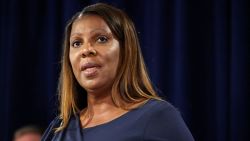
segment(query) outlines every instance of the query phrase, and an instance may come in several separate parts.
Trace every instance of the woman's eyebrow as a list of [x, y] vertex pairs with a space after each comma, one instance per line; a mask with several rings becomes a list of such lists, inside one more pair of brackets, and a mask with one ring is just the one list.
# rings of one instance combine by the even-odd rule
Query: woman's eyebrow
[[111, 32], [104, 29], [102, 29], [96, 28], [98, 29], [95, 29], [91, 31], [90, 30], [90, 34], [92, 34], [98, 32], [110, 33]]
[[[103, 33], [107, 33], [110, 34], [111, 32], [112, 31], [107, 31], [107, 30], [100, 28], [96, 28], [98, 29], [94, 29], [89, 32], [91, 34], [99, 33], [99, 32]], [[70, 38], [76, 36], [82, 36], [83, 34], [84, 33], [76, 32], [74, 34], [73, 32], [70, 36]]]
[[72, 34], [71, 33], [70, 38], [77, 36], [82, 36], [82, 33], [77, 32]]

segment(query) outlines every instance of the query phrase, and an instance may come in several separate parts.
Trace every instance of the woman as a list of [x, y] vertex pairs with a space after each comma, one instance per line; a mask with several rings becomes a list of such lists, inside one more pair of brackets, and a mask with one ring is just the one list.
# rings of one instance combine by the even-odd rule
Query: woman
[[50, 125], [43, 137], [43, 141], [51, 140], [56, 141], [76, 141], [80, 140], [91, 141], [162, 141], [193, 141], [192, 136], [186, 126], [180, 115], [174, 107], [167, 102], [159, 98], [153, 88], [147, 73], [140, 48], [138, 39], [135, 28], [132, 22], [123, 11], [105, 4], [99, 3], [85, 8], [74, 16], [67, 25], [64, 44], [64, 50], [62, 60], [62, 68], [60, 76], [59, 90], [60, 100], [60, 115]]

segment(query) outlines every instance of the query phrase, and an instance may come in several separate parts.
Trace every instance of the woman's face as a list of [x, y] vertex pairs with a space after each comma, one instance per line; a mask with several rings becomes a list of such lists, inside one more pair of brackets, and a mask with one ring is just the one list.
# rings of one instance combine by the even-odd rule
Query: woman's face
[[102, 92], [111, 90], [116, 74], [119, 58], [119, 54], [120, 48], [118, 40], [114, 36], [105, 21], [100, 17], [96, 15], [85, 15], [73, 23], [70, 38], [70, 45], [69, 56], [70, 62], [72, 66], [73, 72], [77, 80], [82, 87], [89, 93]]

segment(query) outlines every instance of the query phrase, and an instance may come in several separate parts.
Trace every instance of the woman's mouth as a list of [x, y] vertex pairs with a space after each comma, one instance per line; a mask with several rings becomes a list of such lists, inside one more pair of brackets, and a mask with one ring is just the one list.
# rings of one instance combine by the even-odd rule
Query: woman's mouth
[[95, 63], [86, 63], [81, 66], [81, 70], [86, 77], [92, 77], [97, 75], [98, 70], [101, 66]]

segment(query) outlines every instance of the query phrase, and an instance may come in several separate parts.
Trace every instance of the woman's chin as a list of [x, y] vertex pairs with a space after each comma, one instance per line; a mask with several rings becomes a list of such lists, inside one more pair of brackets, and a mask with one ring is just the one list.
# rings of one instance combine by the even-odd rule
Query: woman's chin
[[86, 81], [85, 79], [84, 84], [83, 82], [81, 86], [88, 92], [92, 92], [99, 91], [99, 89], [101, 89], [103, 85], [98, 82], [94, 80], [88, 80]]

